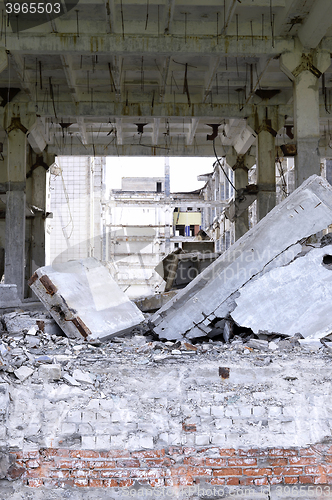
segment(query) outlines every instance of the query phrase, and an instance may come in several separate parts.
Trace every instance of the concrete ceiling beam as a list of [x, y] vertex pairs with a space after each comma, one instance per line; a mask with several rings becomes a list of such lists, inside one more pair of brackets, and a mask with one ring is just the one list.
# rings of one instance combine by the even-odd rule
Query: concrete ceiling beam
[[257, 57], [264, 54], [271, 55], [278, 55], [284, 52], [294, 50], [295, 41], [291, 38], [276, 37], [274, 41], [274, 48], [267, 36], [263, 39], [257, 37], [252, 39], [246, 36], [230, 36], [217, 38], [213, 36], [188, 36], [184, 44], [184, 35], [180, 36], [173, 35], [169, 36], [131, 35], [126, 34], [123, 38], [122, 34], [93, 35], [80, 34], [80, 36], [61, 33], [61, 36], [50, 36], [22, 33], [18, 39], [16, 34], [7, 33], [6, 48], [11, 51], [21, 53], [37, 55], [59, 54], [86, 55], [92, 54], [107, 55], [121, 55], [125, 56], [134, 55], [141, 56], [146, 54], [167, 56], [171, 55], [195, 56], [227, 54], [228, 57]]
[[316, 0], [311, 10], [309, 15], [299, 29], [298, 36], [301, 42], [305, 48], [316, 48], [328, 30], [332, 25], [332, 2], [329, 0]]

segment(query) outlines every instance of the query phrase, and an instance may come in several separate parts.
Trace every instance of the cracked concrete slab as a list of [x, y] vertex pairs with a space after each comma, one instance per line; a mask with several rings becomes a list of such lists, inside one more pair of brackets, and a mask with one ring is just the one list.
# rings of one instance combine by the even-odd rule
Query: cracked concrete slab
[[39, 268], [29, 280], [29, 285], [60, 327], [68, 337], [90, 340], [105, 340], [117, 335], [126, 333], [144, 321], [144, 317], [137, 307], [120, 289], [107, 270], [100, 262], [93, 258], [78, 261], [70, 261], [66, 263], [43, 267]]
[[331, 309], [332, 281], [332, 245], [321, 248], [316, 248], [311, 250], [303, 256], [297, 258], [288, 265], [274, 269], [252, 282], [247, 283], [240, 291], [240, 296], [235, 300], [237, 305], [231, 315], [235, 322], [242, 326], [251, 328], [255, 334], [262, 330], [287, 335], [293, 335], [299, 332], [305, 337], [318, 339], [332, 333], [332, 313]]
[[229, 315], [236, 306], [235, 300], [238, 290], [248, 282], [277, 267], [291, 262], [301, 249], [300, 241], [327, 227], [332, 221], [332, 186], [321, 177], [314, 175], [309, 178], [287, 198], [277, 206], [205, 270], [156, 313], [152, 316], [151, 321], [155, 333], [161, 338], [172, 339], [192, 338], [206, 336], [212, 331], [214, 322]]

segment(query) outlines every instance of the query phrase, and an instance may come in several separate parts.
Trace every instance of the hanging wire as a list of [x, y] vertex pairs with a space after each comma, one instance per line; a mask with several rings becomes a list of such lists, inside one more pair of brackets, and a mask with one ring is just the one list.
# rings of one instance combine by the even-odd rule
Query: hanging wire
[[221, 163], [216, 151], [215, 144], [215, 139], [213, 139], [213, 147], [214, 153], [216, 157], [216, 162], [215, 161], [213, 165], [214, 167], [217, 162], [218, 163], [224, 174], [230, 185], [231, 185], [235, 192], [238, 192], [234, 185], [229, 178]]
[[[63, 190], [65, 195], [66, 202], [67, 202], [70, 219], [67, 225], [63, 227], [62, 226], [62, 230], [66, 239], [69, 240], [72, 235], [74, 228], [74, 223], [70, 207], [70, 202], [66, 187], [65, 182], [63, 175], [62, 167], [60, 165], [59, 157], [58, 157], [56, 165], [59, 168], [63, 186]], [[69, 235], [70, 236], [66, 236], [65, 231], [65, 230], [71, 223], [71, 231]]]

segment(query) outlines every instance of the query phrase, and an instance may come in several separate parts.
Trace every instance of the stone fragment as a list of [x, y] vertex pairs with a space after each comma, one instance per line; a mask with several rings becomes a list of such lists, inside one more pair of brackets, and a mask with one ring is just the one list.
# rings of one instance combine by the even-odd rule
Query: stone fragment
[[256, 349], [261, 350], [267, 350], [269, 347], [269, 343], [265, 340], [254, 339], [250, 339], [246, 344], [246, 346]]
[[73, 372], [73, 378], [78, 381], [84, 383], [90, 384], [94, 384], [94, 381], [90, 373], [86, 372], [81, 371], [83, 370], [75, 369]]
[[93, 258], [78, 261], [71, 261], [61, 264], [39, 268], [31, 278], [28, 284], [68, 337], [90, 340], [105, 340], [120, 334], [125, 334], [144, 321], [144, 316], [135, 305], [120, 289], [107, 270], [100, 262]]
[[34, 373], [34, 370], [26, 366], [21, 366], [21, 367], [14, 371], [15, 376], [22, 382], [23, 382]]
[[39, 329], [37, 325], [32, 326], [29, 330], [28, 329], [27, 335], [35, 336], [37, 333]]
[[44, 364], [39, 367], [38, 373], [39, 377], [46, 381], [56, 381], [60, 380], [61, 376], [61, 365], [57, 364]]
[[65, 373], [62, 378], [70, 385], [73, 386], [80, 386], [81, 384], [73, 377], [66, 373]]

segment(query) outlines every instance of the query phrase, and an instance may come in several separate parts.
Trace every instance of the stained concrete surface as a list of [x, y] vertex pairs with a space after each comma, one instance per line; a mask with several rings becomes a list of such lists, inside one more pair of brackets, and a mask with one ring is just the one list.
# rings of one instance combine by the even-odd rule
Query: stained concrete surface
[[[244, 327], [251, 328], [255, 334], [261, 331], [273, 332], [291, 336], [299, 332], [304, 337], [321, 338], [332, 333], [332, 310], [331, 306], [332, 288], [332, 245], [321, 248], [313, 248], [304, 255], [297, 258], [290, 264], [274, 269], [253, 281], [246, 284], [239, 290], [240, 296], [235, 299], [237, 306], [231, 315], [235, 322]], [[325, 265], [324, 261], [331, 262]]]

